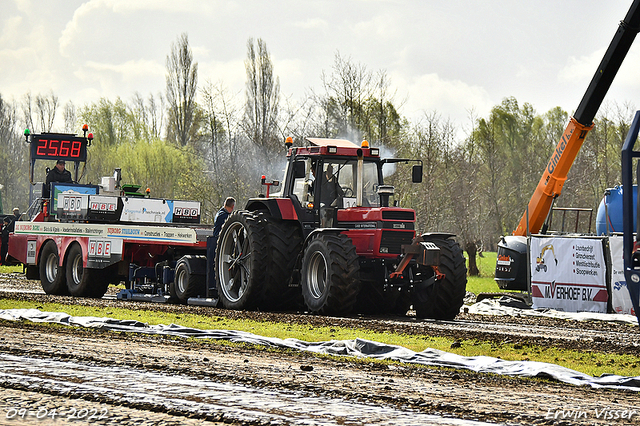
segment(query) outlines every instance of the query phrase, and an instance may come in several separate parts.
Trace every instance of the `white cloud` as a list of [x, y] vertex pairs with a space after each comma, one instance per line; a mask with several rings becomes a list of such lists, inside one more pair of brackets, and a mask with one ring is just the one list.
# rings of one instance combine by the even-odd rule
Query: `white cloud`
[[388, 13], [384, 15], [378, 15], [367, 21], [360, 22], [355, 25], [354, 30], [357, 36], [364, 38], [388, 39], [389, 38], [394, 39], [398, 37], [402, 29], [402, 25], [398, 25], [393, 14]]
[[32, 8], [30, 0], [15, 0], [15, 3], [18, 10], [24, 12], [30, 12]]
[[199, 82], [199, 86], [203, 87], [204, 82], [207, 80], [214, 82], [220, 81], [234, 93], [238, 92], [244, 89], [244, 85], [246, 77], [244, 64], [244, 60], [237, 60], [233, 61], [222, 62], [214, 61], [204, 62], [200, 61], [198, 66]]
[[85, 63], [86, 67], [99, 72], [110, 71], [120, 76], [123, 81], [133, 81], [141, 77], [147, 77], [150, 75], [160, 75], [164, 76], [164, 66], [155, 61], [145, 60], [139, 60], [135, 61], [131, 60], [120, 64], [112, 64], [89, 61]]
[[23, 20], [22, 16], [14, 16], [3, 20], [2, 23], [2, 31], [0, 34], [0, 45], [6, 47], [19, 45], [20, 41], [20, 37], [16, 36], [21, 33], [20, 28], [23, 24]]
[[66, 48], [72, 43], [75, 38], [79, 37], [81, 30], [83, 20], [88, 18], [88, 16], [94, 11], [106, 6], [106, 2], [103, 0], [90, 0], [89, 2], [82, 4], [79, 8], [75, 10], [72, 19], [68, 22], [59, 39], [59, 50], [61, 55], [67, 57]]
[[588, 81], [593, 75], [605, 53], [605, 49], [599, 49], [586, 56], [583, 56], [578, 58], [574, 56], [569, 57], [565, 66], [559, 71], [558, 76], [559, 82], [569, 83], [573, 83], [577, 81], [587, 80]]
[[[84, 31], [88, 31], [87, 23], [92, 23], [104, 18], [109, 12], [121, 15], [133, 15], [139, 12], [141, 21], [145, 19], [144, 13], [159, 12], [166, 16], [180, 14], [185, 16], [197, 14], [200, 18], [211, 15], [215, 5], [215, 11], [221, 14], [226, 11], [235, 9], [235, 2], [224, 2], [221, 6], [215, 2], [203, 2], [195, 0], [183, 0], [179, 1], [171, 0], [91, 0], [84, 3], [75, 10], [72, 18], [66, 25], [59, 39], [59, 46], [60, 54], [67, 56], [67, 49]], [[100, 28], [92, 28], [91, 31], [100, 31]]]
[[468, 118], [469, 111], [473, 111], [480, 116], [486, 115], [494, 105], [489, 94], [483, 87], [471, 85], [459, 80], [449, 80], [441, 78], [437, 73], [422, 75], [408, 82], [403, 82], [399, 76], [393, 76], [393, 82], [400, 87], [398, 94], [408, 93], [407, 101], [403, 109], [404, 115], [411, 119], [419, 118], [426, 111], [436, 111], [444, 117], [452, 120], [456, 125], [461, 126]]
[[330, 25], [325, 20], [318, 18], [310, 18], [304, 21], [300, 21], [293, 23], [293, 26], [304, 29], [323, 29], [328, 27]]

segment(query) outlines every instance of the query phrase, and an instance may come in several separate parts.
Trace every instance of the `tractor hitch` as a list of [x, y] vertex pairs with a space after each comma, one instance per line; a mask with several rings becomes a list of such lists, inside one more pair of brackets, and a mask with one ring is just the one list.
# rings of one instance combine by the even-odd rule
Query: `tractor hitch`
[[390, 279], [401, 279], [406, 268], [414, 258], [419, 265], [433, 267], [436, 273], [437, 279], [441, 279], [440, 274], [437, 268], [440, 263], [440, 250], [437, 245], [432, 242], [424, 241], [423, 236], [419, 236], [414, 239], [410, 245], [402, 245], [403, 257], [395, 271], [390, 274]]

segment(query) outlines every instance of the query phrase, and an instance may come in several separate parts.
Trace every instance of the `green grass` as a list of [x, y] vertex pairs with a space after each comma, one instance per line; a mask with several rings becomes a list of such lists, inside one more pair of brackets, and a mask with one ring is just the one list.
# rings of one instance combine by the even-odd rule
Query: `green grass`
[[640, 375], [640, 359], [631, 355], [615, 355], [581, 351], [573, 351], [555, 348], [513, 344], [501, 344], [472, 340], [462, 340], [459, 348], [451, 348], [454, 338], [403, 334], [390, 332], [374, 332], [369, 330], [337, 327], [318, 327], [303, 324], [264, 322], [249, 320], [237, 320], [216, 316], [178, 314], [162, 312], [134, 310], [127, 309], [124, 303], [122, 308], [104, 308], [0, 299], [0, 309], [23, 308], [37, 308], [44, 311], [62, 311], [74, 316], [86, 316], [107, 317], [119, 319], [132, 319], [153, 325], [175, 323], [183, 326], [204, 329], [236, 330], [249, 332], [268, 337], [293, 338], [311, 342], [360, 338], [390, 344], [399, 345], [415, 351], [421, 351], [427, 348], [439, 349], [465, 356], [490, 356], [508, 360], [530, 360], [557, 364], [595, 376], [607, 373], [634, 377]]
[[[480, 275], [476, 277], [468, 276], [467, 287], [467, 291], [473, 292], [475, 294], [491, 292], [497, 292], [502, 291], [494, 281], [497, 252], [483, 252], [483, 257], [476, 257]], [[468, 259], [465, 252], [465, 258], [467, 258], [467, 267], [468, 265]]]
[[23, 270], [23, 269], [22, 265], [12, 266], [6, 266], [2, 265], [1, 267], [0, 265], [0, 273], [8, 273], [17, 272], [21, 273]]

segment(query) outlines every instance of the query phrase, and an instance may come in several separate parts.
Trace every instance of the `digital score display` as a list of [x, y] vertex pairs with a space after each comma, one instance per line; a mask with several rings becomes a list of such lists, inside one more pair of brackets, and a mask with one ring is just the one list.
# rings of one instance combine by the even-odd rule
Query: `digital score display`
[[86, 161], [87, 155], [87, 139], [83, 137], [78, 137], [73, 135], [59, 134], [34, 134], [30, 136], [31, 154], [31, 160], [41, 159], [60, 160], [78, 162], [82, 162]]

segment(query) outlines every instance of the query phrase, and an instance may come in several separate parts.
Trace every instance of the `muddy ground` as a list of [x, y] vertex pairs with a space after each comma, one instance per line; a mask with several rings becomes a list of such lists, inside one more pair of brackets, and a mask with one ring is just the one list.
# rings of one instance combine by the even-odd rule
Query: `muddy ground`
[[[395, 364], [391, 365], [322, 357], [304, 353], [276, 351], [252, 347], [228, 347], [209, 342], [61, 327], [44, 327], [36, 324], [0, 322], [0, 363], [8, 373], [0, 373], [0, 424], [199, 424], [203, 423], [262, 424], [455, 424], [455, 420], [521, 424], [640, 424], [640, 399], [637, 392], [591, 389], [542, 380], [519, 379], [454, 370]], [[525, 343], [535, 340], [539, 344], [638, 354], [638, 327], [601, 323], [580, 323], [546, 319], [500, 318], [463, 314], [453, 323], [441, 323], [396, 317], [382, 318], [327, 318], [298, 313], [233, 312], [208, 308], [68, 298], [13, 292], [8, 290], [37, 288], [37, 284], [12, 274], [0, 277], [0, 297], [89, 304], [200, 313], [268, 320], [401, 331], [405, 332]], [[150, 400], [132, 392], [124, 379], [130, 369], [142, 378], [159, 373], [169, 382], [174, 378], [202, 383], [220, 383], [230, 386], [243, 385], [264, 400], [295, 396], [290, 403], [294, 407], [297, 401], [332, 404], [357, 404], [385, 409], [384, 413], [356, 414], [362, 407], [355, 407], [353, 416], [336, 411], [300, 415], [295, 411], [270, 407], [247, 416], [228, 401], [212, 407], [209, 396], [183, 398], [180, 404], [161, 395]], [[115, 369], [111, 382], [99, 389], [88, 391], [86, 386], [94, 385], [95, 379], [67, 379], [53, 375], [53, 370], [68, 364], [76, 368]], [[82, 409], [97, 414], [92, 418], [71, 418], [69, 412]], [[29, 369], [36, 361], [51, 361], [51, 372], [43, 367]], [[64, 415], [37, 419], [37, 414], [51, 414], [53, 409]], [[25, 371], [9, 365], [25, 363]]]

